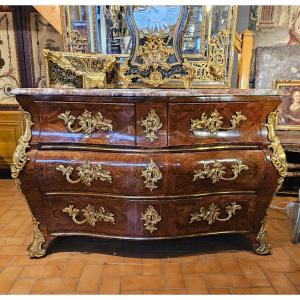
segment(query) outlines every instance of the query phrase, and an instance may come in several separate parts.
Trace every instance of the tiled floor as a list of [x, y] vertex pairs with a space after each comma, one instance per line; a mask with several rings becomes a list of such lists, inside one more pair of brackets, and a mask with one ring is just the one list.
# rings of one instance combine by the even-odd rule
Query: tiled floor
[[243, 294], [300, 294], [300, 245], [291, 244], [285, 214], [271, 211], [268, 223], [269, 236], [273, 246], [273, 256], [258, 256], [251, 251], [248, 241], [243, 237], [238, 235], [207, 237], [191, 239], [149, 242], [112, 241], [82, 237], [69, 237], [59, 238], [52, 248], [50, 255], [40, 259], [29, 259], [26, 249], [32, 238], [32, 229], [30, 213], [25, 201], [17, 191], [12, 180], [0, 180], [0, 294], [47, 294], [51, 293], [86, 294]]

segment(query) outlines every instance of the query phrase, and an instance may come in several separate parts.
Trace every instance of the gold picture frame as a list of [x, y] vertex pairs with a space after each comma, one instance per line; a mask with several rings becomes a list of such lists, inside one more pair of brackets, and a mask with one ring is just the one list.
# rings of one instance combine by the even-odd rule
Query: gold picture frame
[[[282, 90], [288, 95], [291, 95], [285, 99], [280, 105], [278, 109], [279, 111], [277, 115], [276, 130], [295, 131], [300, 131], [300, 80], [293, 79], [295, 80], [274, 80], [273, 86], [275, 89]], [[299, 97], [298, 102], [299, 100], [299, 105], [292, 109], [290, 107], [292, 101], [298, 101], [292, 97]], [[298, 116], [299, 121], [296, 120]]]

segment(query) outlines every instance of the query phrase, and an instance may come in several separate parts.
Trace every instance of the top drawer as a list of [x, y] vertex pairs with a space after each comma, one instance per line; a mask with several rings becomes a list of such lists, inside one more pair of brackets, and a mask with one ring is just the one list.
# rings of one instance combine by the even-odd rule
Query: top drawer
[[251, 103], [170, 103], [169, 108], [168, 129], [169, 127], [168, 145], [171, 146], [223, 143], [221, 144], [242, 143], [256, 143], [260, 141], [261, 119], [264, 104]]
[[120, 145], [135, 146], [135, 105], [127, 103], [87, 103], [89, 104], [79, 102], [75, 103], [69, 102], [65, 103], [59, 102], [37, 102], [40, 118], [40, 133], [39, 142], [44, 143], [83, 143], [108, 145]]

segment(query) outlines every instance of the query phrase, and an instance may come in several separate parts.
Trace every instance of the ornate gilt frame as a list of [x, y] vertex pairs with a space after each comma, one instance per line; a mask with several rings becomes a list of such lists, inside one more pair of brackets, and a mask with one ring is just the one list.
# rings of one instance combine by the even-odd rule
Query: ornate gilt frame
[[[216, 37], [211, 37], [211, 20], [212, 16], [211, 11], [206, 11], [206, 6], [202, 5], [204, 17], [203, 21], [206, 23], [202, 25], [202, 34], [206, 35], [202, 39], [200, 53], [191, 55], [187, 54], [183, 54], [182, 59], [187, 60], [187, 64], [192, 65], [194, 64], [193, 70], [203, 70], [204, 73], [208, 71], [212, 70], [212, 76], [210, 76], [206, 79], [194, 78], [191, 82], [191, 88], [230, 88], [231, 86], [234, 57], [234, 46], [236, 31], [236, 26], [238, 7], [230, 5], [228, 7], [228, 18], [227, 27], [218, 32]], [[205, 58], [203, 55], [203, 41], [207, 36], [207, 44], [210, 49], [217, 48], [219, 47], [220, 52], [224, 52], [223, 59], [225, 63], [219, 65], [215, 62], [211, 64], [209, 55]], [[67, 19], [67, 12], [64, 6], [61, 6], [61, 19], [63, 31], [63, 39], [65, 51], [69, 51], [69, 47], [66, 33]], [[109, 54], [109, 55], [117, 58], [116, 64], [122, 66], [124, 63], [119, 60], [128, 58], [131, 54]], [[178, 80], [174, 79], [171, 81], [163, 83], [160, 87], [165, 88], [180, 88], [177, 83]], [[92, 6], [92, 22], [94, 42], [95, 44], [95, 10]], [[129, 88], [140, 88], [146, 85], [144, 84], [136, 84], [132, 83]], [[218, 35], [222, 35], [223, 32], [226, 40], [223, 44], [218, 40]], [[115, 89], [121, 87], [120, 81], [114, 85]], [[228, 41], [230, 37], [230, 47], [229, 49]], [[212, 41], [215, 45], [210, 45]], [[91, 23], [88, 20], [87, 23]]]
[[[61, 5], [60, 8], [60, 13], [62, 29], [62, 34], [64, 49], [66, 51], [72, 51], [73, 53], [72, 44], [72, 37], [67, 38], [67, 33], [66, 24], [68, 21], [68, 27], [71, 28], [70, 15], [70, 5], [66, 5], [66, 6]], [[89, 53], [90, 45], [90, 39], [87, 39], [87, 49], [88, 49], [87, 53]], [[87, 32], [89, 35], [90, 29], [90, 23], [88, 20], [87, 25]], [[85, 6], [86, 14], [88, 17], [88, 7], [87, 5]], [[68, 44], [68, 39], [70, 40], [70, 44]]]
[[[292, 79], [294, 80], [275, 80], [273, 83], [273, 88], [276, 89], [280, 89], [281, 87], [298, 86], [299, 86], [300, 89], [300, 80]], [[279, 125], [278, 122], [278, 118], [276, 120], [276, 130], [285, 131], [300, 131], [300, 125]], [[278, 114], [276, 115], [278, 116]]]
[[[182, 53], [182, 57], [185, 58], [189, 59], [196, 58], [202, 58], [204, 57], [205, 47], [205, 39], [201, 39], [201, 42], [200, 53], [190, 54], [186, 54]], [[207, 15], [206, 6], [203, 5], [202, 8], [202, 18], [201, 35], [202, 37], [205, 36], [206, 32], [207, 25], [206, 23]], [[183, 32], [182, 44], [181, 47], [183, 53], [184, 34]], [[187, 26], [189, 22], [189, 18], [187, 21]]]
[[[232, 80], [232, 73], [234, 58], [234, 43], [236, 31], [237, 16], [238, 10], [238, 6], [236, 5], [234, 6], [229, 6], [228, 15], [228, 20], [233, 19], [231, 27], [231, 22], [228, 22], [227, 28], [218, 32], [218, 35], [224, 32], [227, 37], [227, 41], [231, 37], [230, 49], [228, 49], [228, 43], [225, 43], [224, 47], [224, 52], [229, 53], [229, 59], [225, 54], [225, 59], [228, 63], [228, 66], [226, 62], [224, 67], [225, 74], [225, 78], [222, 84], [220, 79], [219, 84], [205, 84], [206, 80], [198, 80], [194, 78], [192, 82], [192, 88], [230, 88]], [[208, 42], [207, 44], [208, 48], [214, 47], [216, 45], [212, 45], [212, 41], [213, 37], [211, 35], [211, 14], [207, 13], [206, 17], [209, 21], [208, 27], [208, 35], [207, 33]], [[201, 60], [198, 62], [205, 62], [209, 65], [210, 60], [208, 56], [205, 60]], [[192, 66], [194, 61], [189, 60], [189, 61]], [[226, 79], [226, 73], [228, 73], [228, 77]], [[203, 82], [204, 84], [198, 84]]]

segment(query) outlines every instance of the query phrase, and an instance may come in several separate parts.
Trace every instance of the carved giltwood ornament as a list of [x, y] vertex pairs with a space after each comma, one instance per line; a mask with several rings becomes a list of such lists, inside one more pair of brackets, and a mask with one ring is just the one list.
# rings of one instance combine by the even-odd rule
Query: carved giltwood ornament
[[[67, 52], [53, 51], [46, 49], [43, 50], [45, 62], [46, 77], [47, 83], [47, 87], [52, 87], [59, 88], [64, 87], [87, 88], [106, 88], [106, 73], [111, 72], [115, 65], [116, 61], [116, 57], [105, 54], [96, 54], [76, 53], [74, 52], [85, 47], [81, 40], [75, 40], [81, 43], [77, 45], [75, 50], [73, 43], [72, 48], [73, 52]], [[79, 32], [77, 31], [71, 31], [71, 35], [78, 36]]]
[[141, 121], [141, 125], [146, 128], [145, 129], [144, 131], [146, 138], [148, 138], [151, 142], [155, 142], [153, 141], [158, 138], [156, 134], [157, 131], [163, 126], [158, 115], [156, 113], [154, 109], [151, 109], [146, 117], [142, 118]]
[[28, 248], [29, 256], [32, 257], [41, 257], [45, 255], [46, 252], [43, 248], [42, 250], [42, 245], [45, 241], [45, 239], [43, 234], [40, 230], [39, 227], [39, 223], [32, 215], [33, 225], [33, 240], [31, 244]]
[[197, 131], [205, 129], [209, 130], [212, 134], [216, 134], [219, 131], [227, 131], [232, 130], [237, 128], [242, 121], [246, 121], [248, 119], [239, 111], [234, 114], [236, 115], [232, 115], [230, 120], [231, 126], [227, 127], [222, 127], [223, 123], [222, 119], [224, 118], [219, 113], [216, 108], [214, 111], [210, 113], [209, 117], [205, 112], [203, 113], [202, 114], [200, 119], [191, 119], [191, 121], [190, 130], [194, 132], [195, 135]]
[[[110, 212], [106, 212], [106, 211], [102, 206], [98, 209], [97, 209], [89, 203], [84, 209], [79, 210], [78, 208], [74, 208], [74, 206], [70, 204], [70, 205], [64, 208], [62, 212], [68, 213], [71, 218], [72, 218], [73, 222], [80, 225], [86, 223], [94, 227], [98, 221], [109, 222], [115, 224], [115, 221], [114, 214]], [[78, 217], [80, 210], [83, 217], [85, 217], [81, 220], [77, 220], [77, 215]]]
[[28, 160], [26, 153], [27, 150], [30, 149], [29, 143], [32, 137], [31, 127], [33, 125], [30, 113], [27, 112], [22, 110], [23, 112], [25, 123], [25, 131], [23, 135], [19, 138], [18, 144], [13, 154], [13, 163], [11, 166], [11, 175], [14, 180], [19, 191], [21, 192], [20, 180], [18, 179], [20, 171], [22, 171], [26, 164]]
[[77, 52], [81, 53], [86, 51], [88, 47], [88, 40], [77, 30], [71, 30], [70, 34], [70, 38], [71, 42], [72, 52]]
[[199, 212], [193, 213], [191, 213], [190, 222], [188, 223], [192, 223], [196, 221], [207, 221], [209, 225], [213, 224], [215, 221], [219, 221], [223, 222], [227, 221], [233, 217], [236, 213], [236, 211], [241, 210], [242, 206], [235, 203], [237, 202], [231, 202], [231, 205], [227, 206], [226, 209], [227, 217], [223, 218], [219, 217], [221, 213], [220, 208], [218, 208], [215, 204], [211, 204], [207, 209], [204, 207], [200, 207]]
[[257, 254], [261, 255], [265, 255], [272, 254], [272, 248], [270, 243], [269, 242], [266, 228], [267, 216], [268, 215], [266, 215], [262, 222], [261, 221], [262, 225], [258, 234], [256, 238], [259, 244], [259, 247], [255, 248], [254, 250]]
[[145, 187], [152, 191], [158, 187], [156, 184], [161, 178], [162, 180], [162, 174], [159, 169], [157, 165], [154, 163], [152, 159], [151, 160], [150, 162], [147, 166], [147, 168], [142, 170], [141, 178], [142, 177], [146, 178], [145, 179], [144, 183]]
[[195, 72], [194, 81], [204, 81], [208, 80], [219, 81], [225, 80], [226, 76], [226, 70], [227, 66], [226, 59], [227, 61], [226, 54], [226, 50], [228, 46], [228, 38], [229, 32], [225, 30], [220, 30], [216, 35], [212, 36], [208, 45], [208, 57], [206, 61], [194, 61], [191, 63], [193, 68]]
[[57, 171], [61, 171], [66, 178], [66, 179], [69, 183], [74, 184], [81, 182], [88, 186], [91, 186], [91, 183], [96, 180], [106, 181], [110, 183], [112, 183], [112, 179], [111, 172], [107, 170], [103, 170], [101, 164], [92, 165], [89, 161], [85, 161], [81, 166], [76, 167], [77, 173], [77, 174], [79, 178], [73, 181], [70, 177], [74, 169], [73, 167], [69, 166], [66, 167], [62, 165], [57, 166], [56, 169]]
[[278, 114], [278, 110], [274, 110], [276, 111], [269, 113], [266, 126], [268, 130], [268, 138], [271, 143], [268, 147], [272, 149], [272, 153], [271, 158], [272, 163], [277, 170], [280, 176], [278, 180], [278, 185], [275, 194], [278, 192], [282, 185], [285, 177], [287, 174], [287, 165], [286, 156], [283, 148], [281, 144], [280, 143], [280, 139], [277, 137], [275, 132], [277, 115]]
[[152, 205], [148, 205], [148, 206], [145, 212], [143, 213], [141, 213], [141, 220], [143, 220], [145, 221], [144, 226], [146, 231], [147, 230], [151, 232], [151, 233], [157, 230], [158, 229], [155, 225], [159, 222], [161, 221], [161, 217], [157, 211]]
[[[85, 109], [84, 113], [80, 116], [76, 117], [72, 115], [70, 111], [65, 111], [65, 113], [61, 113], [57, 118], [63, 120], [68, 130], [69, 131], [75, 133], [82, 131], [84, 133], [88, 136], [91, 136], [94, 131], [100, 129], [104, 131], [113, 131], [113, 127], [112, 122], [110, 119], [105, 119], [100, 111], [94, 116], [92, 116], [92, 113]], [[72, 127], [76, 121], [77, 119], [79, 127], [77, 128], [72, 128]]]
[[225, 168], [220, 162], [216, 160], [213, 164], [205, 163], [203, 169], [195, 170], [194, 169], [194, 174], [193, 181], [195, 181], [201, 179], [209, 178], [211, 179], [213, 184], [218, 182], [221, 180], [230, 181], [234, 180], [238, 177], [242, 170], [247, 170], [250, 168], [246, 165], [242, 164], [241, 160], [236, 162], [231, 166], [231, 168], [233, 175], [232, 177], [225, 177], [223, 176], [226, 172]]
[[[175, 79], [183, 82], [184, 88], [189, 88], [194, 77], [195, 72], [191, 64], [185, 59], [181, 64], [177, 63], [177, 68], [182, 70], [179, 72], [174, 69], [171, 73], [171, 69], [175, 66], [169, 62], [170, 57], [176, 53], [173, 48], [168, 47], [167, 42], [164, 41], [164, 37], [162, 32], [157, 34], [151, 33], [147, 37], [147, 39], [144, 44], [139, 46], [136, 55], [141, 60], [142, 64], [131, 66], [129, 60], [125, 61], [121, 66], [118, 73], [119, 77], [123, 83], [123, 87], [126, 88], [136, 79], [140, 79], [142, 82], [154, 87], [158, 87], [167, 82]], [[166, 75], [169, 71], [170, 75]]]

